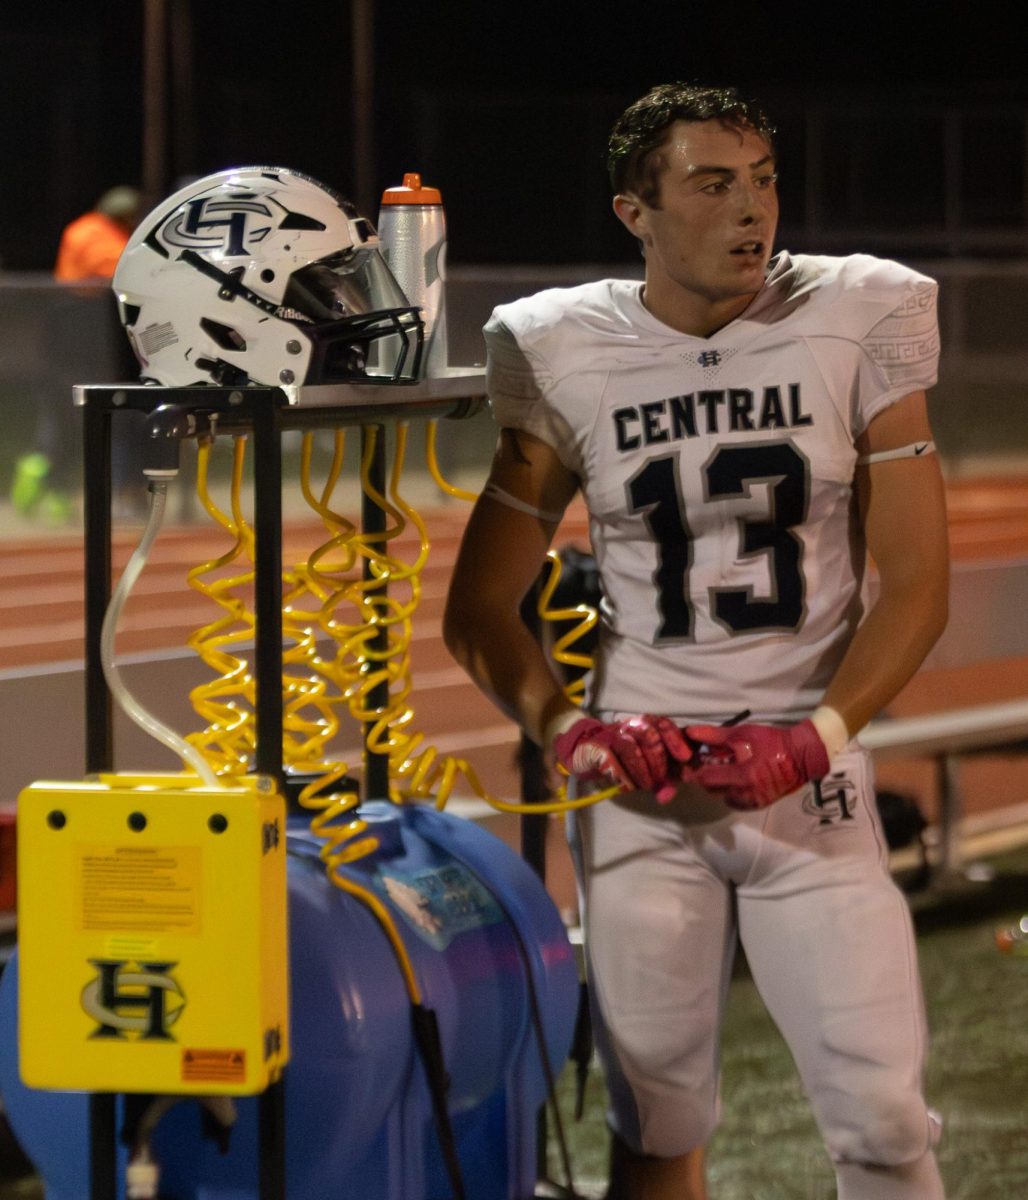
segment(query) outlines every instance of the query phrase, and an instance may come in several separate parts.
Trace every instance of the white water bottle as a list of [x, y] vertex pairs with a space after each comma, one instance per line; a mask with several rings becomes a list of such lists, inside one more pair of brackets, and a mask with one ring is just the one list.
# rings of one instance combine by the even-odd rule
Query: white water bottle
[[382, 254], [412, 306], [420, 307], [425, 330], [425, 356], [422, 374], [428, 377], [444, 374], [448, 364], [445, 303], [446, 224], [441, 195], [438, 188], [423, 186], [419, 173], [404, 173], [402, 185], [386, 189], [382, 196], [378, 227]]

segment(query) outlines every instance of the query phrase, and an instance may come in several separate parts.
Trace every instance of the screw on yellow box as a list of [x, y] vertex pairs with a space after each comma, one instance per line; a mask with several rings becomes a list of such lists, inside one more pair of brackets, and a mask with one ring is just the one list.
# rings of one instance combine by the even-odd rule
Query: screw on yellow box
[[69, 1090], [246, 1095], [262, 1091], [277, 1079], [288, 1058], [288, 980], [284, 803], [268, 778], [247, 778], [222, 789], [201, 786], [195, 775], [103, 775], [96, 782], [38, 782], [22, 791], [17, 805], [20, 1074], [29, 1087]]

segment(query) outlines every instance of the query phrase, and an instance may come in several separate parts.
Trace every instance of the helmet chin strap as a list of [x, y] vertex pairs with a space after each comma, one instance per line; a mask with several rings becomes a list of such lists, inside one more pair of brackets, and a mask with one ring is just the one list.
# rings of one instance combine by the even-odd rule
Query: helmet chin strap
[[216, 385], [223, 387], [240, 387], [248, 385], [251, 381], [246, 372], [240, 368], [221, 359], [210, 359], [203, 357], [198, 357], [195, 361], [197, 367], [207, 371]]

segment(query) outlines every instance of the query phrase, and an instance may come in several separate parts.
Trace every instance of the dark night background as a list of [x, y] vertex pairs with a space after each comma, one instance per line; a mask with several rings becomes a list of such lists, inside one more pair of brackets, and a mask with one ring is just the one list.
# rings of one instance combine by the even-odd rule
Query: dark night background
[[[351, 5], [349, 0], [300, 0], [275, 6], [239, 0], [166, 0], [191, 29], [188, 96], [171, 96], [164, 192], [179, 178], [249, 161], [288, 165], [311, 173], [377, 210], [378, 192], [412, 169], [442, 190], [447, 211], [451, 264], [621, 262], [633, 251], [610, 215], [602, 152], [612, 118], [652, 83], [677, 78], [736, 85], [764, 99], [779, 124], [784, 224], [824, 242], [792, 249], [890, 249], [900, 230], [908, 252], [1024, 253], [1027, 84], [1023, 35], [1014, 31], [1017, 7], [991, 4], [695, 4], [652, 0], [638, 4], [444, 2], [381, 0], [375, 6], [373, 197], [355, 194], [353, 142]], [[61, 228], [114, 182], [141, 182], [144, 0], [47, 0], [0, 8], [0, 148], [6, 172], [0, 194], [0, 259], [7, 270], [49, 271]], [[946, 223], [953, 232], [952, 196], [959, 196], [958, 223], [980, 230], [979, 245], [940, 238]], [[816, 165], [810, 157], [810, 128], [816, 115], [821, 138]], [[960, 153], [943, 155], [956, 113]]]

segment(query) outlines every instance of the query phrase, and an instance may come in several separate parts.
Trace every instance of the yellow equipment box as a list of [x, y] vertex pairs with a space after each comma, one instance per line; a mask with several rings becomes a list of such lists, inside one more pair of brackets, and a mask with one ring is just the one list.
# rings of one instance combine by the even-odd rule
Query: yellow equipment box
[[259, 1093], [277, 1079], [288, 1058], [288, 977], [284, 803], [268, 778], [247, 778], [225, 788], [200, 787], [194, 775], [108, 775], [95, 782], [38, 782], [23, 790], [18, 801], [18, 934], [21, 1077], [29, 1087], [69, 1090], [241, 1095]]

